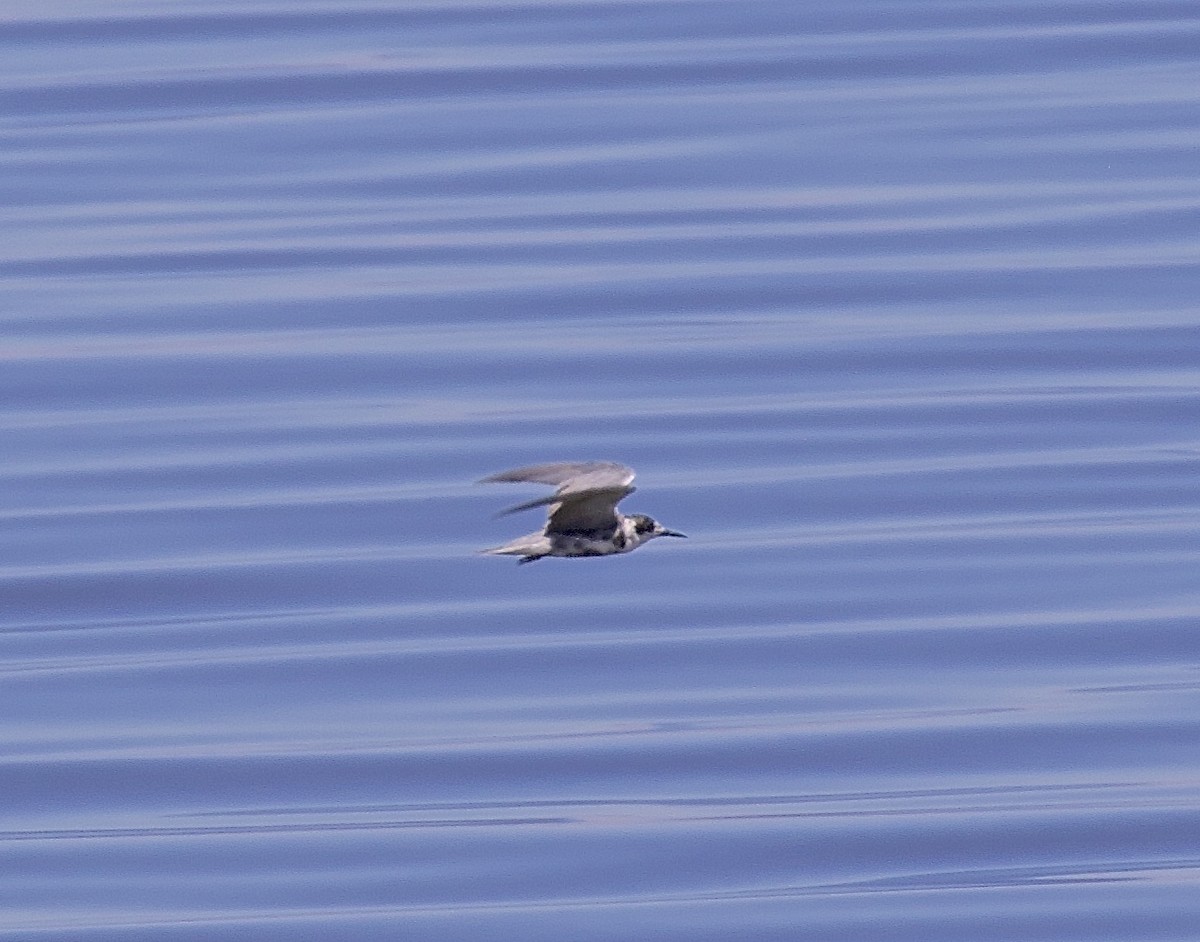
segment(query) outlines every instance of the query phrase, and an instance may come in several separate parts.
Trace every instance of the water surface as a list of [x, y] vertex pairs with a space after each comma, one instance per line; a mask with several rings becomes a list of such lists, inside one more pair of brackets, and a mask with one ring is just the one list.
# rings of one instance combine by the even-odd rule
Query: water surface
[[[1200, 922], [1200, 727], [1197, 242], [1200, 18], [1192, 3], [850, 2], [823, 9], [769, 2], [273, 3], [12, 3], [0, 37], [0, 216], [9, 235], [0, 265], [0, 663], [2, 939], [514, 939], [530, 940], [1188, 940]], [[622, 460], [640, 471], [629, 506], [690, 534], [621, 558], [515, 565], [473, 553], [538, 526], [538, 517], [490, 518], [538, 489], [471, 483], [517, 463], [584, 458]]]

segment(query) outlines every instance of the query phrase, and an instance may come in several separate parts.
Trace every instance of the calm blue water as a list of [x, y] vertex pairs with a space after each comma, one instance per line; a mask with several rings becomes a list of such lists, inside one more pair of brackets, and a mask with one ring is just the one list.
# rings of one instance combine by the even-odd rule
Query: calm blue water
[[[295, 0], [9, 0], [0, 30], [0, 671], [0, 938], [7, 940], [392, 940], [908, 942], [1193, 941], [1200, 935], [1200, 175], [1200, 11], [1194, 2], [538, 1], [522, 3]], [[626, 504], [690, 534], [617, 559], [514, 563], [473, 553], [535, 528], [539, 516], [490, 517], [539, 489], [471, 483], [515, 464], [592, 457], [636, 466], [641, 488]]]

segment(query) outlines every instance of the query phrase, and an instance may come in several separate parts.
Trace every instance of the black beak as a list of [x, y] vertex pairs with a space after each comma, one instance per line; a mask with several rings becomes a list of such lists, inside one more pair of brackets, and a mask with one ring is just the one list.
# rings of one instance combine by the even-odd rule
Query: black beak
[[664, 529], [660, 535], [664, 535], [674, 537], [687, 538], [685, 534], [675, 531]]

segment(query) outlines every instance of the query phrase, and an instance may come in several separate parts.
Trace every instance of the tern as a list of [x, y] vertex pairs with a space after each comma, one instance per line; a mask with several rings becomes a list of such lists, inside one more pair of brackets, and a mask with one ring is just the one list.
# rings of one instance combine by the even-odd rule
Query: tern
[[557, 486], [553, 494], [522, 503], [501, 512], [498, 516], [549, 505], [549, 518], [545, 528], [500, 546], [483, 550], [483, 554], [520, 556], [519, 563], [528, 563], [547, 556], [566, 557], [588, 557], [627, 553], [657, 536], [685, 537], [680, 533], [666, 528], [645, 514], [620, 514], [616, 505], [633, 491], [634, 470], [618, 463], [593, 461], [578, 463], [554, 463], [523, 467], [485, 477], [479, 483], [512, 482], [530, 482]]

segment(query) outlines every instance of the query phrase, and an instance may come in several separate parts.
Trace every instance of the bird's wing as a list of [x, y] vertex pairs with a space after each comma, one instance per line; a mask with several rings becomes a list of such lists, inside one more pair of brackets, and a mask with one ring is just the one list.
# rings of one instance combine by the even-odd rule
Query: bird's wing
[[[553, 494], [527, 501], [499, 512], [496, 516], [500, 517], [542, 506], [585, 503], [593, 506], [599, 502], [608, 504], [607, 510], [591, 511], [598, 518], [603, 515], [607, 515], [608, 521], [598, 525], [607, 527], [615, 518], [615, 507], [621, 499], [637, 489], [632, 486], [620, 486], [575, 490], [565, 493], [562, 487]], [[555, 515], [557, 510], [551, 509], [551, 516]], [[581, 525], [581, 529], [590, 528]], [[586, 514], [587, 510], [580, 513]]]
[[[629, 485], [635, 477], [632, 469], [617, 463], [592, 461], [573, 463], [556, 463], [528, 466], [484, 477], [479, 483], [508, 482], [529, 482], [563, 486], [563, 490], [570, 486], [574, 489], [585, 489], [606, 486]], [[575, 485], [576, 480], [584, 483]]]
[[616, 504], [634, 489], [631, 483], [635, 476], [633, 470], [623, 465], [610, 462], [585, 462], [548, 464], [524, 467], [486, 477], [481, 482], [533, 482], [559, 485], [553, 494], [522, 503], [501, 512], [498, 517], [535, 507], [553, 505], [550, 512], [550, 528], [557, 530], [597, 530], [610, 529], [616, 525]]
[[614, 531], [618, 523], [617, 506], [620, 500], [636, 489], [630, 485], [594, 488], [583, 490], [574, 490], [567, 494], [559, 493], [542, 502], [554, 504], [550, 513], [547, 532], [599, 531], [603, 533]]

